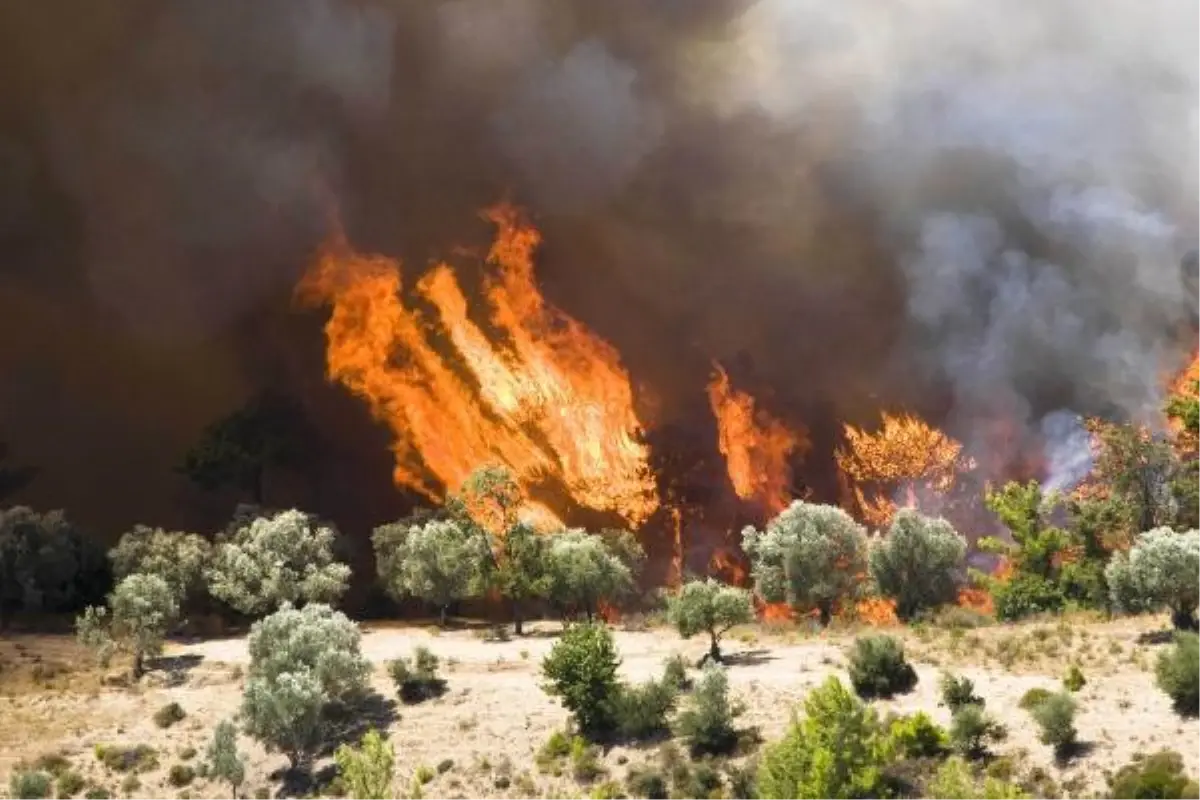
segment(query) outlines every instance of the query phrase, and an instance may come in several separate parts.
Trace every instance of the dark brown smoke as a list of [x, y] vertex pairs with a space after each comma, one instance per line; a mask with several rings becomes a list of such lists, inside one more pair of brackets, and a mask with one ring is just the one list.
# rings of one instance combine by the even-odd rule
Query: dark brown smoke
[[[285, 485], [283, 495], [353, 525], [368, 526], [405, 506], [389, 487], [386, 443], [361, 406], [321, 380], [320, 314], [292, 312], [288, 298], [336, 209], [356, 247], [401, 256], [413, 271], [453, 247], [487, 240], [476, 210], [506, 195], [530, 210], [546, 237], [539, 270], [549, 296], [615, 344], [658, 411], [655, 419], [711, 441], [702, 393], [714, 357], [783, 418], [807, 424], [816, 443], [803, 478], [820, 493], [832, 492], [830, 456], [842, 420], [869, 423], [882, 408], [902, 406], [934, 418], [973, 449], [1009, 448], [988, 464], [1019, 459], [1025, 446], [1076, 447], [1072, 414], [1141, 415], [1158, 405], [1162, 375], [1183, 361], [1195, 301], [1178, 263], [1197, 238], [1196, 7], [1182, 2], [1066, 2], [1016, 10], [953, 0], [926, 2], [468, 0], [392, 3], [360, 0], [48, 2], [0, 4], [0, 432], [15, 460], [41, 469], [19, 500], [67, 509], [110, 535], [137, 521], [200, 526], [219, 523], [233, 498], [199, 496], [170, 469], [204, 425], [268, 383], [300, 397], [332, 445], [315, 481]], [[998, 445], [985, 432], [1008, 420], [1016, 432]]]

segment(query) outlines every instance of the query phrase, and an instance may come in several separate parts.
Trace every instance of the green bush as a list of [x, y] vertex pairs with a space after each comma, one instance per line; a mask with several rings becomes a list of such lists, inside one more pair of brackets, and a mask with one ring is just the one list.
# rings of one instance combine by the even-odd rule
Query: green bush
[[966, 541], [943, 519], [925, 516], [912, 509], [903, 509], [897, 513], [886, 535], [873, 540], [869, 557], [870, 573], [882, 595], [896, 600], [896, 615], [907, 621], [922, 610], [954, 602], [965, 575], [964, 563], [967, 547]]
[[446, 692], [446, 681], [437, 674], [440, 662], [437, 656], [424, 646], [417, 646], [414, 650], [411, 660], [406, 658], [397, 659], [388, 663], [389, 672], [399, 696], [404, 703], [411, 704], [438, 697]]
[[626, 779], [626, 789], [632, 797], [648, 798], [648, 800], [664, 800], [668, 797], [667, 784], [662, 774], [656, 770], [647, 767], [629, 770]]
[[575, 737], [571, 740], [570, 757], [572, 775], [576, 781], [590, 783], [604, 774], [604, 769], [599, 761], [599, 749], [593, 745], [588, 744], [582, 737]]
[[675, 733], [685, 740], [693, 756], [730, 754], [736, 747], [738, 740], [737, 732], [733, 724], [735, 718], [742, 713], [741, 707], [731, 704], [728, 694], [728, 679], [724, 669], [711, 662], [704, 670], [701, 677], [684, 710], [679, 714], [674, 727]]
[[950, 673], [945, 673], [940, 677], [941, 704], [948, 708], [952, 714], [965, 705], [971, 704], [984, 706], [984, 700], [974, 693], [974, 684], [969, 678], [956, 676]]
[[905, 659], [903, 645], [895, 638], [883, 633], [857, 638], [848, 656], [850, 681], [855, 691], [863, 698], [887, 697], [908, 692], [914, 688], [918, 680], [916, 672]]
[[717, 769], [706, 760], [695, 764], [693, 768], [688, 768], [686, 764], [675, 769], [672, 778], [672, 797], [691, 798], [723, 798], [721, 777]]
[[1019, 707], [1024, 710], [1031, 711], [1041, 704], [1053, 694], [1050, 690], [1042, 687], [1033, 687], [1025, 692], [1022, 696], [1019, 702]]
[[391, 789], [394, 773], [394, 752], [392, 746], [374, 728], [365, 734], [358, 749], [342, 744], [335, 753], [338, 775], [349, 792], [349, 796], [359, 800], [383, 800], [392, 796]]
[[1109, 797], [1133, 800], [1139, 798], [1161, 798], [1165, 799], [1192, 798], [1200, 796], [1200, 787], [1194, 779], [1188, 778], [1184, 770], [1183, 757], [1177, 752], [1164, 750], [1154, 754], [1137, 758], [1121, 768], [1110, 780], [1110, 790]]
[[681, 655], [677, 654], [664, 661], [663, 682], [675, 688], [677, 692], [691, 691], [693, 683], [688, 673], [688, 664]]
[[947, 751], [948, 737], [946, 731], [939, 726], [924, 712], [917, 712], [913, 714], [897, 717], [889, 721], [887, 735], [891, 751], [903, 758], [912, 759], [939, 757]]
[[669, 732], [668, 716], [674, 711], [678, 698], [678, 691], [675, 685], [664, 680], [658, 681], [651, 680], [635, 686], [620, 685], [614, 701], [614, 715], [617, 734], [624, 740], [643, 740]]
[[0, 623], [13, 613], [28, 612], [70, 612], [100, 602], [112, 584], [111, 571], [103, 549], [95, 540], [69, 522], [63, 511], [39, 513], [21, 505], [0, 511]]
[[1195, 633], [1178, 633], [1172, 646], [1160, 653], [1156, 665], [1156, 682], [1159, 688], [1171, 697], [1175, 710], [1180, 714], [1194, 716], [1200, 711], [1200, 639]]
[[186, 713], [178, 702], [172, 702], [163, 706], [155, 712], [153, 720], [157, 726], [164, 729], [168, 728], [186, 717]]
[[764, 748], [757, 776], [758, 796], [762, 798], [815, 798], [882, 797], [886, 788], [883, 773], [887, 757], [882, 726], [874, 711], [845, 688], [837, 678], [832, 676], [805, 698], [803, 717], [794, 720], [782, 739]]
[[1019, 573], [1007, 581], [1001, 582], [992, 589], [993, 601], [997, 618], [1003, 621], [1014, 621], [1038, 614], [1058, 612], [1065, 606], [1065, 599], [1060, 589], [1052, 582], [1036, 574], [1026, 573]]
[[96, 745], [95, 752], [98, 760], [102, 762], [107, 769], [118, 772], [148, 772], [158, 767], [157, 750], [145, 744], [140, 744], [133, 747], [127, 747], [112, 745]]
[[588, 623], [571, 626], [562, 636], [542, 663], [543, 674], [548, 680], [545, 690], [552, 695], [560, 697], [563, 704], [572, 714], [580, 732], [589, 737], [605, 736], [615, 728], [614, 707], [620, 688], [616, 675], [620, 663], [611, 633], [606, 626]]
[[1006, 781], [990, 776], [979, 782], [973, 773], [970, 764], [959, 757], [955, 756], [942, 763], [926, 787], [923, 797], [950, 800], [961, 798], [983, 798], [987, 800], [1021, 800], [1028, 797], [1019, 787]]
[[57, 797], [62, 798], [68, 798], [73, 797], [79, 793], [85, 787], [85, 781], [83, 777], [80, 773], [73, 770], [66, 770], [58, 775], [56, 782]]
[[84, 796], [85, 800], [109, 800], [111, 797], [111, 793], [107, 788], [100, 786], [89, 788]]
[[53, 780], [49, 773], [36, 770], [18, 769], [10, 775], [9, 790], [9, 796], [15, 800], [20, 799], [41, 799], [50, 797]]
[[1029, 712], [1040, 727], [1040, 742], [1053, 746], [1057, 757], [1062, 758], [1070, 754], [1077, 742], [1077, 733], [1074, 722], [1077, 705], [1073, 697], [1067, 692], [1053, 693]]
[[175, 764], [170, 769], [168, 775], [168, 780], [172, 786], [179, 787], [183, 787], [189, 785], [195, 779], [196, 775], [194, 768], [189, 765], [183, 764]]
[[238, 752], [236, 746], [237, 732], [232, 720], [222, 720], [214, 730], [214, 734], [206, 753], [205, 771], [214, 779], [229, 783], [232, 795], [236, 797], [238, 789], [245, 779], [245, 766], [244, 757]]
[[1064, 677], [1062, 682], [1065, 689], [1070, 692], [1075, 693], [1079, 692], [1087, 683], [1086, 679], [1082, 671], [1078, 665], [1072, 664], [1068, 669]]
[[952, 716], [950, 731], [950, 738], [953, 749], [961, 755], [970, 759], [980, 758], [987, 754], [990, 743], [1002, 741], [1006, 736], [1006, 730], [985, 711], [983, 706], [975, 704], [968, 704], [961, 707]]

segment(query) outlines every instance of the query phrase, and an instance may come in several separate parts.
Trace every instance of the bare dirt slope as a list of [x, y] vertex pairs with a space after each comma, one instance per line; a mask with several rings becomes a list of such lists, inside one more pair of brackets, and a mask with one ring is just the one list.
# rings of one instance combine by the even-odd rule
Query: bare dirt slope
[[[1077, 797], [1104, 791], [1104, 773], [1125, 763], [1135, 754], [1167, 747], [1183, 753], [1190, 774], [1200, 772], [1200, 723], [1179, 718], [1153, 682], [1153, 661], [1159, 646], [1146, 634], [1162, 627], [1161, 619], [1108, 622], [1057, 622], [953, 631], [901, 631], [921, 680], [914, 692], [878, 706], [904, 712], [923, 709], [946, 725], [950, 714], [938, 705], [938, 675], [947, 667], [972, 678], [991, 711], [1010, 729], [1001, 753], [1017, 753], [1027, 766], [1039, 766]], [[0, 784], [18, 762], [61, 751], [90, 784], [108, 788], [116, 797], [223, 796], [228, 789], [198, 778], [184, 789], [168, 783], [168, 768], [181, 762], [198, 766], [215, 723], [236, 713], [247, 654], [244, 637], [170, 647], [168, 665], [133, 688], [105, 685], [100, 673], [87, 669], [86, 656], [66, 637], [14, 637], [0, 644], [5, 694], [0, 700]], [[395, 697], [383, 664], [423, 643], [441, 657], [450, 689], [444, 697], [415, 706], [400, 706], [390, 731], [397, 757], [397, 796], [408, 791], [418, 767], [443, 768], [423, 789], [427, 797], [563, 795], [582, 791], [569, 776], [544, 775], [534, 764], [536, 751], [553, 731], [566, 724], [567, 714], [540, 689], [539, 661], [553, 646], [557, 623], [543, 623], [531, 637], [490, 642], [469, 631], [442, 633], [425, 629], [364, 626], [363, 651], [375, 665], [374, 686], [387, 697]], [[847, 632], [802, 637], [797, 631], [754, 627], [733, 632], [729, 641], [731, 688], [746, 707], [743, 724], [757, 726], [768, 740], [778, 737], [807, 691], [833, 673], [845, 680], [844, 651], [853, 636]], [[1089, 681], [1079, 694], [1078, 730], [1089, 751], [1067, 767], [1059, 768], [1018, 700], [1032, 686], [1055, 689], [1069, 662], [1080, 662]], [[633, 680], [658, 675], [664, 658], [679, 652], [694, 660], [706, 650], [700, 639], [684, 642], [668, 629], [617, 632], [624, 673]], [[127, 776], [106, 769], [93, 754], [97, 745], [152, 745], [159, 765], [126, 784]], [[286, 760], [243, 738], [241, 746], [249, 756], [247, 795], [280, 792], [279, 770]], [[656, 745], [642, 749], [618, 748], [603, 756], [611, 778], [620, 781], [628, 769], [656, 759]], [[175, 700], [188, 715], [165, 731], [154, 724], [153, 712]]]

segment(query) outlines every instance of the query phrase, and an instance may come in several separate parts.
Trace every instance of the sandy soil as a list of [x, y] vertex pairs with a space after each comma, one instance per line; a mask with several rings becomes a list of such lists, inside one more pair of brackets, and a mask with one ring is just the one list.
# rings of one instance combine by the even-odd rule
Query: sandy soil
[[[1154, 686], [1152, 667], [1158, 645], [1146, 634], [1162, 627], [1163, 620], [1144, 619], [1113, 622], [1058, 622], [957, 631], [900, 631], [921, 680], [913, 693], [879, 704], [881, 710], [924, 710], [946, 725], [950, 714], [938, 705], [937, 676], [947, 667], [972, 678], [988, 707], [1010, 730], [1001, 754], [1016, 754], [1027, 767], [1042, 767], [1074, 796], [1093, 796], [1104, 790], [1104, 772], [1124, 764], [1135, 754], [1167, 747], [1181, 752], [1192, 775], [1200, 771], [1200, 723], [1174, 715], [1167, 698]], [[196, 749], [188, 763], [198, 766], [215, 723], [236, 713], [247, 654], [244, 638], [171, 646], [167, 663], [175, 669], [152, 672], [136, 687], [109, 686], [68, 637], [16, 636], [0, 645], [0, 787], [16, 763], [60, 751], [91, 785], [104, 786], [116, 796], [224, 796], [228, 789], [199, 779], [183, 789], [167, 782], [168, 769]], [[541, 774], [534, 764], [535, 753], [550, 734], [565, 724], [568, 715], [540, 689], [539, 661], [553, 646], [558, 624], [534, 625], [534, 636], [487, 642], [476, 633], [364, 625], [363, 650], [375, 666], [374, 685], [386, 698], [395, 696], [382, 665], [424, 643], [440, 656], [450, 691], [438, 700], [397, 708], [398, 717], [389, 727], [397, 758], [397, 797], [408, 791], [417, 768], [454, 762], [422, 789], [427, 797], [563, 795], [585, 792], [569, 778]], [[807, 691], [833, 673], [845, 679], [844, 650], [853, 638], [848, 631], [805, 636], [794, 630], [753, 626], [731, 632], [726, 648], [736, 662], [730, 668], [731, 687], [747, 709], [741, 723], [757, 726], [768, 740], [779, 736]], [[1090, 751], [1066, 767], [1057, 767], [1018, 698], [1032, 686], [1056, 687], [1069, 662], [1079, 662], [1090, 681], [1081, 692], [1077, 728]], [[669, 630], [618, 632], [623, 674], [635, 680], [659, 674], [663, 660], [676, 652], [697, 660], [706, 647], [699, 639], [684, 642]], [[96, 745], [145, 743], [158, 750], [158, 767], [139, 776], [140, 786], [121, 788], [125, 775], [107, 771], [93, 754]], [[286, 761], [245, 738], [239, 743], [249, 758], [246, 795], [280, 792], [279, 770]], [[611, 778], [620, 782], [628, 769], [656, 759], [656, 745], [640, 749], [616, 748], [603, 756]], [[184, 707], [187, 717], [165, 731], [153, 724], [153, 712], [172, 700]]]

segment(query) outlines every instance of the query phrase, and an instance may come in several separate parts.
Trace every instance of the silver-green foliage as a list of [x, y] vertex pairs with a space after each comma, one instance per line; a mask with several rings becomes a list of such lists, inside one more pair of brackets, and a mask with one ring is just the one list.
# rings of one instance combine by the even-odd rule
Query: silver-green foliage
[[710, 637], [710, 657], [718, 662], [721, 657], [719, 646], [721, 636], [733, 626], [753, 621], [754, 613], [752, 598], [747, 590], [724, 584], [710, 577], [704, 580], [695, 580], [685, 583], [676, 594], [668, 597], [668, 619], [684, 639], [700, 633], [708, 633]]
[[360, 651], [361, 636], [357, 626], [343, 614], [323, 604], [310, 604], [298, 610], [286, 604], [281, 610], [255, 623], [251, 630], [248, 643], [250, 662], [242, 707], [246, 733], [260, 740], [267, 748], [282, 751], [294, 766], [305, 765], [322, 742], [322, 715], [331, 703], [351, 700], [365, 691], [370, 668]]
[[443, 613], [451, 603], [471, 596], [478, 589], [483, 561], [488, 557], [488, 543], [479, 528], [451, 519], [435, 519], [419, 525], [406, 526], [399, 524], [381, 526], [374, 531], [373, 538], [378, 573], [385, 590], [394, 598], [415, 597], [437, 606]]
[[1178, 533], [1165, 526], [1140, 534], [1128, 552], [1115, 554], [1106, 569], [1106, 578], [1114, 606], [1120, 610], [1134, 612], [1167, 608], [1179, 619], [1194, 620], [1200, 597], [1200, 530]]
[[[632, 590], [635, 577], [620, 548], [611, 547], [604, 538], [579, 529], [572, 529], [552, 535], [547, 555], [547, 571], [549, 575], [549, 598], [564, 611], [583, 612], [590, 619], [596, 611], [600, 600], [613, 600]], [[628, 543], [622, 540], [621, 547], [627, 547]]]
[[825, 623], [829, 620], [835, 603], [855, 596], [859, 590], [860, 578], [867, 570], [868, 539], [865, 530], [840, 508], [797, 501], [768, 523], [763, 533], [749, 526], [743, 530], [743, 548], [751, 559], [753, 575], [758, 593], [770, 602], [786, 601], [795, 606], [818, 608]]
[[102, 663], [107, 664], [115, 653], [122, 652], [133, 656], [133, 677], [142, 675], [144, 658], [161, 653], [165, 635], [179, 617], [179, 601], [172, 587], [158, 575], [133, 574], [121, 580], [110, 594], [107, 607], [89, 607], [76, 621], [77, 635], [82, 644], [96, 650]]
[[351, 569], [336, 560], [333, 551], [336, 534], [331, 527], [317, 524], [311, 516], [296, 509], [257, 519], [217, 545], [211, 566], [206, 573], [211, 594], [243, 613], [257, 615], [268, 613], [287, 603], [332, 603], [345, 592]]
[[119, 580], [135, 573], [158, 575], [170, 585], [182, 602], [187, 596], [197, 594], [203, 586], [203, 573], [211, 553], [210, 543], [199, 535], [181, 532], [168, 532], [162, 529], [139, 525], [124, 535], [109, 553], [115, 579]]
[[874, 539], [869, 556], [870, 573], [882, 595], [895, 599], [898, 616], [904, 619], [911, 618], [918, 610], [954, 602], [963, 579], [967, 543], [945, 519], [924, 516], [911, 508], [898, 511], [885, 537]]
[[207, 751], [206, 755], [210, 777], [230, 783], [232, 797], [236, 798], [238, 789], [245, 780], [245, 767], [244, 756], [237, 751], [237, 732], [234, 723], [228, 720], [222, 720], [217, 726]]

